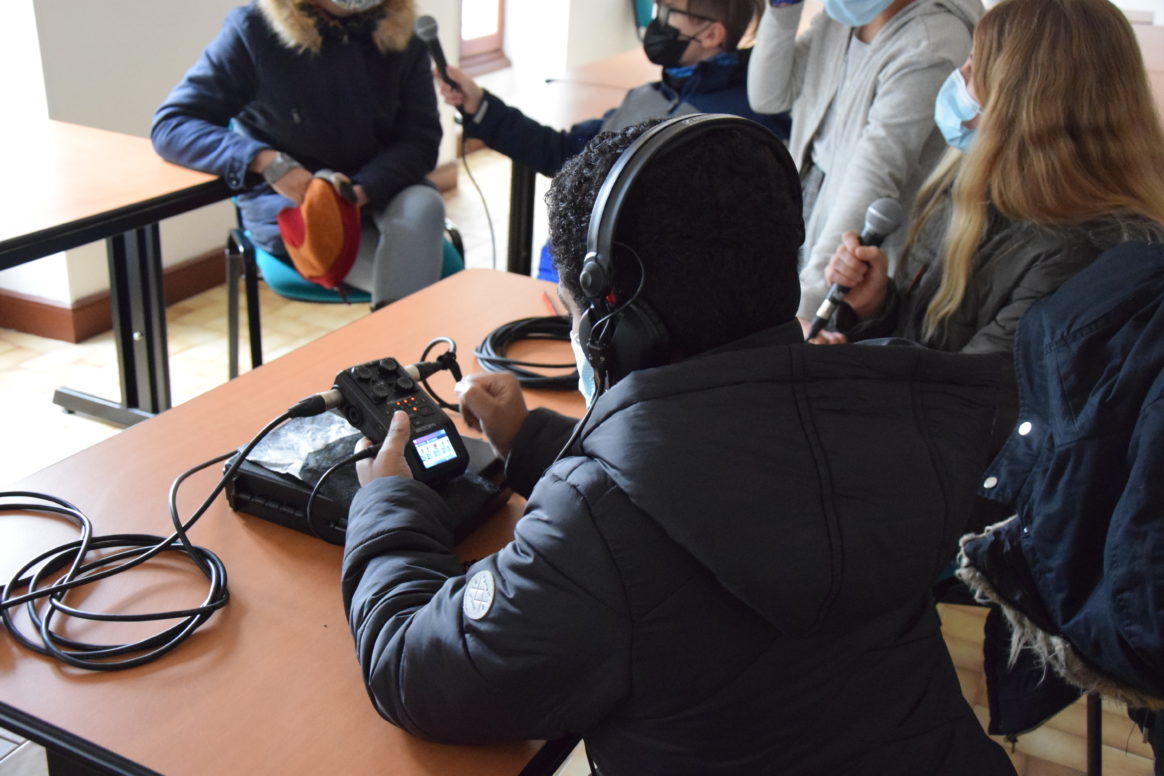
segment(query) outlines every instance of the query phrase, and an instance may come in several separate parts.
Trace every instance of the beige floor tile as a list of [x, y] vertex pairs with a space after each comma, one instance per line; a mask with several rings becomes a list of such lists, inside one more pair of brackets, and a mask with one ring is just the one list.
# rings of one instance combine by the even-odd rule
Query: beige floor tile
[[0, 329], [3, 339], [10, 344], [43, 353], [66, 349], [73, 347], [70, 343], [57, 340], [49, 339], [8, 329]]
[[48, 776], [48, 771], [43, 748], [29, 742], [26, 742], [0, 761], [0, 776]]

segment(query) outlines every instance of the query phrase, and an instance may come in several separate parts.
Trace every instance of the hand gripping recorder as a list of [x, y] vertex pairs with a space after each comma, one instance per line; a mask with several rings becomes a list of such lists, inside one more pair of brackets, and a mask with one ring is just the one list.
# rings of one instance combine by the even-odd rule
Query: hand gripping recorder
[[339, 409], [350, 424], [358, 429], [375, 444], [380, 445], [386, 437], [393, 414], [398, 410], [407, 411], [411, 424], [410, 442], [405, 449], [405, 457], [415, 479], [427, 483], [433, 483], [463, 474], [469, 461], [469, 455], [452, 421], [417, 382], [425, 376], [414, 366], [404, 367], [393, 358], [384, 358], [348, 368], [336, 376], [334, 386], [344, 398]]

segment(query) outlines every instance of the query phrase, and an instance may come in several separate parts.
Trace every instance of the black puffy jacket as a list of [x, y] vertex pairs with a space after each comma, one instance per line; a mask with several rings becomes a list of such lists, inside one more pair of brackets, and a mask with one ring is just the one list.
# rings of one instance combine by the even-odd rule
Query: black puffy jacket
[[411, 480], [384, 477], [363, 488], [352, 505], [343, 568], [344, 599], [370, 695], [383, 716], [421, 737], [464, 744], [582, 734], [601, 774], [1013, 774], [1004, 752], [986, 738], [961, 694], [927, 590], [952, 555], [986, 456], [998, 367], [996, 359], [902, 348], [804, 346], [795, 322], [677, 364], [633, 373], [600, 398], [570, 455], [553, 462], [573, 422], [545, 411], [534, 411], [522, 429], [506, 468], [518, 492], [537, 481], [511, 544], [464, 569], [452, 553], [452, 516], [432, 490]]

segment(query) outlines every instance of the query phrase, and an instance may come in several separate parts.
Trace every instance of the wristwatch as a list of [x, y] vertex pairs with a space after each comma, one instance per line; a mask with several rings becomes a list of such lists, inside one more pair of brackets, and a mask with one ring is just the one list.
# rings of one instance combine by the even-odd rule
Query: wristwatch
[[264, 167], [261, 173], [263, 177], [269, 184], [273, 185], [279, 180], [293, 169], [303, 167], [297, 161], [281, 152], [277, 152], [276, 157]]

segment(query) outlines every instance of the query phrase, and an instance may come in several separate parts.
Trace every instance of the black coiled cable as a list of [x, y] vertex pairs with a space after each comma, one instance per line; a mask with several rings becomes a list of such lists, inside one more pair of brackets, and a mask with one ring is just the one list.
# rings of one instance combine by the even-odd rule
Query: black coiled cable
[[[185, 524], [179, 517], [176, 501], [179, 487], [189, 476], [236, 455], [234, 450], [187, 470], [175, 480], [169, 493], [169, 510], [174, 532], [166, 538], [148, 534], [117, 534], [94, 537], [90, 519], [73, 504], [50, 495], [28, 491], [0, 492], [1, 512], [38, 512], [66, 517], [80, 529], [80, 539], [45, 551], [22, 566], [0, 591], [0, 620], [16, 641], [34, 652], [52, 657], [71, 666], [96, 671], [112, 671], [134, 668], [159, 657], [177, 647], [229, 600], [225, 565], [212, 551], [192, 544], [186, 534], [211, 505], [258, 442], [291, 415], [285, 412], [261, 430], [225, 471], [220, 481]], [[133, 614], [115, 614], [79, 609], [64, 603], [68, 591], [94, 583], [143, 564], [165, 552], [175, 552], [188, 557], [207, 578], [207, 594], [199, 606], [179, 610]], [[94, 644], [70, 639], [52, 627], [57, 616], [108, 622], [177, 621], [151, 636], [127, 644]], [[14, 618], [14, 609], [24, 603], [26, 614], [36, 634], [28, 634]], [[89, 561], [91, 553], [102, 550], [121, 550]]]
[[[576, 390], [578, 382], [577, 366], [572, 362], [556, 364], [531, 362], [508, 358], [506, 354], [510, 345], [516, 341], [544, 339], [568, 342], [570, 337], [570, 318], [561, 316], [546, 316], [520, 319], [500, 326], [490, 333], [475, 350], [474, 354], [483, 369], [490, 372], [512, 372], [523, 387], [556, 390]], [[556, 370], [570, 370], [560, 375], [548, 375], [531, 369]]]

